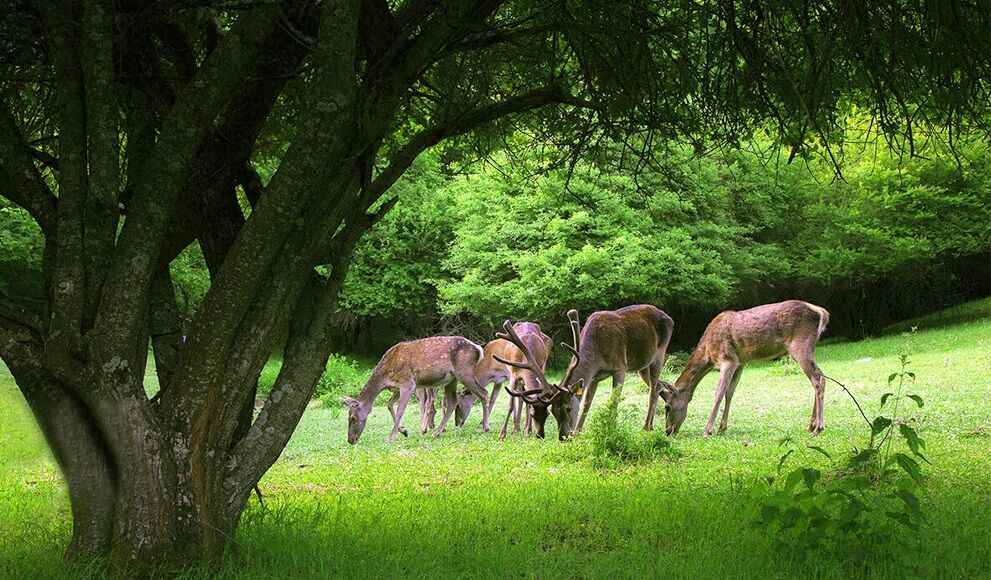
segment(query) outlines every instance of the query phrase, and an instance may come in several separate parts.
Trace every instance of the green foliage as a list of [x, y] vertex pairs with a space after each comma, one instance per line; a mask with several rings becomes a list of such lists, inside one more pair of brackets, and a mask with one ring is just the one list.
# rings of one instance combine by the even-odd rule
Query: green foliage
[[443, 275], [441, 265], [451, 241], [456, 219], [450, 192], [443, 188], [444, 180], [434, 155], [422, 155], [410, 170], [391, 190], [401, 200], [362, 240], [357, 247], [346, 278], [341, 299], [341, 306], [358, 315], [373, 315], [385, 317], [406, 317], [414, 320], [419, 316], [427, 316], [436, 310], [436, 280]]
[[588, 434], [591, 446], [593, 465], [598, 468], [611, 469], [627, 464], [649, 461], [659, 458], [675, 458], [679, 455], [661, 430], [646, 432], [639, 430], [635, 425], [637, 412], [633, 407], [620, 405], [623, 396], [613, 391], [606, 406], [593, 414], [589, 421]]
[[342, 355], [332, 354], [328, 361], [326, 370], [316, 385], [314, 397], [319, 399], [324, 405], [332, 409], [340, 408], [340, 397], [344, 395], [356, 396], [367, 381], [371, 373], [371, 369], [363, 366], [357, 362]]
[[[915, 373], [908, 371], [908, 356], [901, 354], [900, 370], [889, 375], [887, 383], [896, 389], [880, 395], [879, 412], [891, 401], [891, 416], [880, 414], [872, 420], [862, 415], [870, 433], [866, 445], [851, 452], [838, 468], [829, 473], [810, 466], [809, 453], [814, 452], [832, 462], [832, 455], [818, 445], [797, 446], [790, 436], [780, 442], [790, 447], [779, 459], [776, 476], [767, 478], [768, 489], [756, 492], [761, 509], [755, 525], [771, 532], [774, 541], [783, 552], [811, 559], [825, 552], [852, 569], [860, 569], [870, 560], [890, 559], [894, 566], [902, 566], [905, 553], [918, 547], [918, 531], [927, 519], [920, 501], [925, 484], [919, 460], [929, 463], [922, 452], [926, 444], [918, 435], [909, 418], [899, 413], [899, 404], [908, 404], [921, 409], [924, 403], [920, 395], [903, 393], [907, 381], [915, 382]], [[796, 449], [805, 460], [803, 465], [781, 474], [785, 464], [796, 457]], [[895, 438], [904, 444], [904, 452], [892, 449]], [[861, 414], [860, 404], [847, 390]]]
[[44, 239], [38, 226], [27, 212], [0, 197], [0, 296], [5, 294], [36, 297], [40, 297], [42, 290], [37, 284], [41, 267], [41, 258], [44, 247]]
[[170, 264], [170, 268], [176, 293], [177, 304], [183, 317], [188, 320], [193, 317], [210, 286], [210, 276], [199, 243], [194, 241]]
[[798, 296], [822, 303], [834, 313], [831, 332], [858, 336], [877, 332], [894, 318], [915, 315], [956, 299], [960, 288], [980, 281], [980, 270], [953, 270], [955, 262], [987, 250], [991, 232], [991, 166], [984, 146], [970, 145], [960, 167], [945, 151], [928, 151], [932, 158], [900, 158], [886, 151], [844, 159], [844, 180], [832, 179], [833, 167], [811, 160], [786, 164], [775, 144], [758, 135], [749, 145], [763, 153], [720, 151], [699, 160], [688, 147], [673, 145], [659, 152], [658, 167], [633, 175], [632, 170], [602, 171], [594, 162], [580, 162], [572, 175], [560, 170], [530, 177], [543, 161], [537, 153], [515, 161], [511, 172], [477, 171], [455, 179], [443, 176], [445, 168], [429, 157], [406, 184], [397, 206], [359, 246], [345, 289], [345, 304], [358, 315], [428, 319], [418, 327], [435, 328], [442, 317], [468, 317], [486, 327], [507, 317], [537, 319], [552, 325], [570, 307], [585, 312], [639, 302], [655, 303], [674, 313], [682, 328], [702, 325], [716, 310]]

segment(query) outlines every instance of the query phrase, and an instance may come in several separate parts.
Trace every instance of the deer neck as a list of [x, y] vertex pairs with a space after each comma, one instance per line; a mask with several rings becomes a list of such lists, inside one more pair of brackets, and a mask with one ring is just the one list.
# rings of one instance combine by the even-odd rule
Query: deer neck
[[589, 360], [583, 357], [575, 364], [569, 366], [562, 381], [561, 386], [573, 390], [573, 386], [580, 380], [584, 380], [582, 388], [587, 389], [590, 385], [594, 377], [596, 370]]
[[384, 388], [384, 384], [373, 374], [361, 391], [356, 399], [359, 403], [362, 410], [367, 413], [372, 408], [374, 401]]
[[684, 369], [677, 379], [674, 385], [675, 392], [685, 392], [690, 399], [697, 386], [713, 366], [712, 364], [700, 349], [696, 349], [689, 358]]

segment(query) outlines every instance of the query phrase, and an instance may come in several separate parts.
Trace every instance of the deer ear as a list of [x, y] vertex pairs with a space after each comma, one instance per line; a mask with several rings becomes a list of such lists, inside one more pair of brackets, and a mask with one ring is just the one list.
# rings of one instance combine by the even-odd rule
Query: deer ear
[[584, 379], [580, 379], [571, 387], [572, 393], [576, 396], [582, 396], [584, 391]]
[[670, 400], [672, 393], [670, 389], [670, 385], [664, 384], [659, 392], [660, 397], [667, 403], [671, 401]]
[[358, 406], [358, 401], [350, 397], [344, 396], [340, 398], [342, 405], [346, 407], [353, 408]]

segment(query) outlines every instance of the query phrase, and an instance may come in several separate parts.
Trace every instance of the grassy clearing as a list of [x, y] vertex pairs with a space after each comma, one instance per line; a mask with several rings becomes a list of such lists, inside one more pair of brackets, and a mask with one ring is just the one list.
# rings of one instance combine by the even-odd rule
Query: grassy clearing
[[[388, 411], [376, 407], [361, 441], [353, 448], [345, 442], [346, 417], [338, 408], [309, 409], [283, 456], [262, 482], [267, 510], [253, 503], [240, 529], [238, 559], [222, 571], [223, 578], [362, 576], [561, 577], [791, 578], [796, 577], [845, 578], [849, 574], [835, 561], [809, 562], [773, 551], [767, 535], [750, 525], [755, 507], [748, 493], [755, 479], [773, 472], [780, 454], [778, 441], [787, 434], [804, 440], [813, 393], [795, 365], [778, 362], [746, 367], [735, 400], [727, 434], [707, 439], [701, 437], [717, 377], [704, 380], [673, 448], [653, 459], [606, 469], [594, 467], [587, 437], [565, 444], [557, 443], [552, 428], [547, 441], [514, 439], [500, 444], [494, 433], [480, 434], [477, 408], [465, 429], [452, 431], [437, 439], [413, 435], [390, 446], [383, 443], [389, 429]], [[920, 329], [915, 334], [894, 331], [884, 337], [855, 343], [829, 343], [820, 347], [818, 357], [824, 372], [846, 383], [871, 413], [901, 352], [908, 351], [926, 405], [914, 416], [921, 436], [928, 441], [927, 525], [920, 531], [921, 548], [908, 558], [924, 577], [988, 577], [991, 566], [991, 323], [991, 299], [910, 323]], [[56, 470], [8, 375], [0, 368], [0, 400], [6, 419], [0, 442], [0, 577], [65, 577], [82, 571], [63, 569], [57, 558], [70, 534], [67, 501]], [[827, 430], [815, 443], [841, 453], [862, 440], [862, 420], [845, 393], [830, 384], [826, 399]], [[624, 385], [625, 404], [642, 420], [647, 398], [638, 377]], [[877, 563], [854, 575], [879, 579], [900, 574]], [[610, 391], [606, 382], [599, 389], [594, 407], [604, 408]], [[414, 404], [404, 422], [411, 427], [419, 424]], [[501, 425], [505, 399], [501, 399], [492, 425]], [[813, 453], [807, 461], [826, 468], [826, 460]]]

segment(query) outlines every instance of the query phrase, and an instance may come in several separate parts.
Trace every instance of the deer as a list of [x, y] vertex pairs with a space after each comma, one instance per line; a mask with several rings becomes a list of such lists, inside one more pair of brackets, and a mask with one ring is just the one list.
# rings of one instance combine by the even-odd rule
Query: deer
[[799, 300], [790, 300], [739, 311], [728, 310], [719, 314], [710, 322], [682, 372], [673, 385], [661, 393], [665, 403], [666, 431], [669, 435], [675, 435], [686, 418], [688, 405], [700, 380], [716, 367], [720, 373], [713, 407], [704, 431], [706, 437], [711, 436], [721, 401], [726, 400], [719, 426], [719, 433], [726, 431], [731, 402], [745, 364], [754, 361], [780, 358], [786, 354], [790, 355], [806, 374], [814, 389], [814, 402], [808, 430], [814, 437], [824, 430], [823, 406], [825, 387], [825, 377], [815, 361], [815, 347], [829, 320], [829, 313], [825, 308]]
[[[476, 379], [479, 384], [484, 386], [494, 382], [489, 401], [490, 413], [504, 383], [514, 388], [522, 385], [526, 391], [541, 387], [538, 379], [532, 371], [505, 364], [496, 358], [521, 363], [526, 362], [523, 352], [510, 341], [502, 338], [497, 338], [485, 344], [483, 357], [475, 369]], [[512, 328], [528, 348], [540, 370], [544, 372], [553, 342], [550, 337], [542, 332], [539, 324], [531, 322], [516, 322]], [[523, 400], [512, 396], [509, 401], [509, 411], [500, 433], [500, 441], [506, 438], [510, 419], [514, 422], [513, 434], [520, 432], [521, 417], [526, 413], [526, 423], [523, 432], [530, 433], [533, 428], [537, 437], [544, 438], [543, 425], [534, 429], [532, 417]], [[464, 391], [458, 400], [455, 415], [455, 424], [460, 427], [466, 422], [476, 397], [469, 391]]]
[[[453, 402], [456, 398], [456, 383], [460, 382], [483, 401], [482, 428], [486, 433], [489, 429], [489, 415], [488, 394], [476, 381], [474, 370], [483, 353], [482, 347], [461, 336], [437, 336], [404, 342], [393, 346], [383, 355], [357, 398], [344, 397], [342, 401], [349, 411], [347, 440], [351, 444], [356, 444], [363, 430], [375, 399], [383, 390], [389, 389], [394, 393], [387, 405], [393, 420], [393, 429], [386, 441], [393, 442], [400, 433], [406, 434], [401, 420], [411, 396], [419, 388], [434, 390], [441, 387], [445, 388], [445, 399]], [[434, 437], [444, 432], [446, 424], [454, 410], [454, 404], [445, 405], [443, 418], [434, 431]], [[433, 402], [429, 395], [421, 399], [421, 411], [426, 411], [426, 404], [433, 410]], [[421, 430], [428, 424], [427, 412], [421, 418]]]
[[[660, 309], [651, 305], [632, 305], [612, 311], [598, 311], [589, 316], [583, 329], [576, 309], [567, 313], [572, 332], [573, 345], [561, 342], [573, 355], [560, 383], [555, 385], [546, 380], [542, 371], [536, 374], [543, 386], [539, 393], [533, 390], [519, 392], [506, 388], [511, 395], [521, 397], [533, 406], [535, 423], [540, 412], [546, 418], [546, 408], [550, 406], [558, 422], [561, 439], [581, 432], [598, 384], [607, 377], [611, 377], [614, 391], [620, 392], [627, 373], [631, 371], [638, 372], [650, 390], [644, 430], [652, 430], [661, 388], [660, 373], [665, 363], [667, 350], [674, 328], [674, 320]], [[497, 335], [517, 342], [506, 327], [506, 333]], [[534, 368], [533, 358], [528, 356], [528, 368]], [[511, 365], [521, 367], [519, 363], [507, 361]], [[580, 402], [581, 410], [575, 421]], [[526, 356], [527, 350], [520, 348]]]

